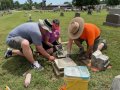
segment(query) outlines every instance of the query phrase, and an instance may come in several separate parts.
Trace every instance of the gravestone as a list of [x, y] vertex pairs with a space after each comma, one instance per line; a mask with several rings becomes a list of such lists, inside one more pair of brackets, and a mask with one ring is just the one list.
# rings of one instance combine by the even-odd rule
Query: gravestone
[[115, 77], [112, 82], [112, 86], [111, 86], [110, 90], [120, 90], [120, 75], [119, 75]]
[[101, 11], [101, 6], [97, 6], [96, 8], [96, 12], [100, 13]]
[[24, 17], [27, 17], [28, 16], [28, 12], [24, 12]]
[[33, 21], [30, 13], [29, 15], [28, 22], [32, 22]]
[[103, 55], [101, 51], [98, 50], [96, 51], [92, 54], [91, 63], [92, 66], [97, 68], [101, 70], [105, 70], [109, 64], [109, 62], [110, 64], [109, 57], [105, 55]]
[[110, 8], [109, 13], [106, 17], [106, 22], [103, 23], [103, 25], [107, 25], [111, 26], [120, 27], [120, 9], [111, 9]]
[[60, 16], [64, 16], [64, 13], [62, 12], [61, 11]]
[[1, 16], [3, 16], [3, 12], [1, 10], [0, 15]]
[[55, 62], [53, 63], [52, 64], [54, 71], [57, 76], [63, 76], [65, 74], [63, 72], [65, 67], [70, 66], [76, 66], [76, 64], [71, 58], [67, 57], [65, 58], [55, 59]]
[[109, 14], [119, 14], [120, 16], [120, 8], [116, 9], [109, 9]]
[[88, 15], [92, 15], [92, 9], [88, 9], [87, 15], [88, 13]]
[[75, 15], [75, 17], [80, 17], [80, 12], [76, 12]]

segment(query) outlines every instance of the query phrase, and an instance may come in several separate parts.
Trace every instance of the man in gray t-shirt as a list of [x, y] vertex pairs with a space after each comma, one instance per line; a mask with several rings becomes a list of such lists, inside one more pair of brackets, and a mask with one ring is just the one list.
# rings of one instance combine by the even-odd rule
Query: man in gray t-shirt
[[5, 58], [7, 58], [15, 54], [16, 55], [18, 55], [26, 57], [27, 60], [36, 68], [42, 69], [42, 66], [36, 61], [35, 60], [33, 57], [32, 51], [30, 47], [30, 44], [34, 44], [36, 48], [37, 51], [45, 57], [49, 59], [51, 61], [53, 61], [55, 58], [46, 52], [42, 46], [42, 35], [43, 37], [46, 32], [51, 32], [50, 28], [49, 27], [43, 20], [39, 20], [39, 23], [34, 22], [30, 22], [22, 24], [18, 26], [11, 31], [7, 37], [6, 41], [7, 45], [11, 47], [12, 48], [14, 49], [12, 50], [13, 49], [8, 49], [5, 54]]

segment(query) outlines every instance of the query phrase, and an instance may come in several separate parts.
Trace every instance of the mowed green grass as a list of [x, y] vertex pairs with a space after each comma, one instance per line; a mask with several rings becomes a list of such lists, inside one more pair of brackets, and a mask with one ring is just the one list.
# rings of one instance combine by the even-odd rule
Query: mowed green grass
[[[12, 90], [58, 90], [58, 89], [63, 83], [63, 78], [56, 78], [53, 72], [53, 69], [51, 65], [46, 59], [42, 58], [39, 57], [38, 60], [45, 68], [45, 70], [40, 72], [41, 71], [34, 70], [30, 68], [30, 63], [24, 58], [18, 56], [7, 59], [5, 59], [3, 58], [5, 50], [6, 50], [7, 46], [5, 43], [5, 41], [6, 37], [11, 30], [16, 26], [25, 22], [28, 20], [28, 17], [24, 17], [24, 11], [20, 12], [12, 12], [14, 13], [10, 15], [6, 15], [2, 17], [0, 17], [0, 89], [3, 90], [7, 84], [11, 89]], [[89, 85], [89, 90], [109, 90], [110, 87], [113, 79], [115, 76], [120, 74], [120, 50], [120, 28], [105, 26], [103, 26], [103, 22], [104, 22], [106, 18], [107, 13], [105, 10], [100, 13], [98, 13], [94, 12], [93, 15], [87, 15], [87, 13], [85, 12], [81, 12], [81, 17], [83, 17], [87, 23], [93, 23], [97, 25], [97, 26], [101, 28], [101, 32], [102, 37], [106, 39], [108, 43], [108, 50], [103, 52], [110, 57], [110, 61], [112, 65], [112, 69], [109, 69], [105, 71], [99, 72], [91, 72], [89, 69], [91, 75]], [[38, 21], [39, 18], [43, 19], [47, 18], [50, 20], [57, 18], [60, 20], [61, 28], [61, 35], [62, 41], [67, 41], [68, 37], [67, 32], [68, 25], [70, 20], [74, 17], [74, 12], [66, 12], [64, 17], [60, 17], [59, 14], [59, 12], [42, 12], [44, 13], [30, 11], [28, 12], [32, 14], [32, 18], [34, 21]], [[23, 83], [25, 78], [23, 75], [23, 73], [28, 70], [31, 72], [32, 76], [31, 84], [30, 84], [28, 88], [24, 88], [24, 87]], [[73, 51], [78, 52], [78, 50], [76, 46]], [[75, 59], [76, 59], [76, 57], [72, 58]]]

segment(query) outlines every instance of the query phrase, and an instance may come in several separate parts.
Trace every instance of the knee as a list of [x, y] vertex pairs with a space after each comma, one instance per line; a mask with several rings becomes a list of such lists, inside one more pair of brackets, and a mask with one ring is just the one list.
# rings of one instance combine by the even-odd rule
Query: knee
[[24, 39], [21, 44], [21, 47], [29, 47], [29, 41]]

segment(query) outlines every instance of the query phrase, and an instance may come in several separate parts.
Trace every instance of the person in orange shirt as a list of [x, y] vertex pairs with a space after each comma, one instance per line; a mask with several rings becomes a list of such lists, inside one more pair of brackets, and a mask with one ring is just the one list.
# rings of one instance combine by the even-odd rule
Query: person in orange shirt
[[69, 25], [68, 30], [69, 38], [67, 46], [67, 50], [68, 54], [71, 54], [71, 50], [73, 41], [74, 41], [76, 45], [80, 48], [80, 52], [83, 52], [84, 50], [84, 46], [82, 46], [82, 42], [85, 41], [86, 41], [87, 46], [87, 50], [85, 54], [85, 58], [91, 58], [92, 53], [97, 50], [101, 50], [106, 48], [107, 47], [106, 44], [105, 40], [101, 41], [100, 34], [100, 30], [96, 25], [89, 23], [84, 23], [84, 19], [80, 17], [76, 17], [72, 19]]

